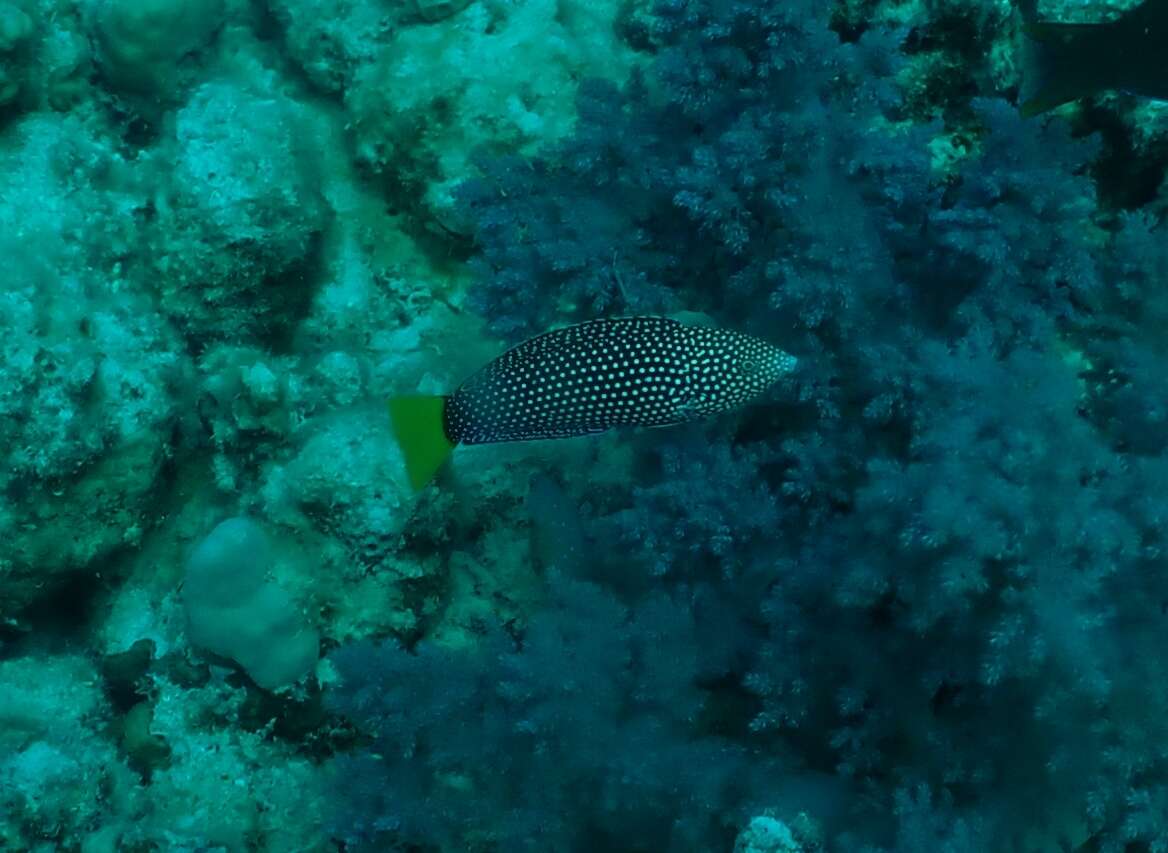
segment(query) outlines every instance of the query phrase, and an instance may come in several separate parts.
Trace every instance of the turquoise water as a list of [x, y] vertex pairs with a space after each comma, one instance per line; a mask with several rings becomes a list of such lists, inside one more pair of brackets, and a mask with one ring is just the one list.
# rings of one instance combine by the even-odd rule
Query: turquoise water
[[240, 851], [902, 853], [1152, 853], [1168, 849], [1168, 426], [1166, 202], [1168, 2], [849, 0], [0, 0], [0, 851]]

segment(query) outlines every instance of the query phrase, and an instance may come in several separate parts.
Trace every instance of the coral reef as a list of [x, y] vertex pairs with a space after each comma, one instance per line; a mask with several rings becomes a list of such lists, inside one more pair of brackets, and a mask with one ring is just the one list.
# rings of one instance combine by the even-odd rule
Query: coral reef
[[[1014, 3], [919, 0], [593, 2], [554, 0], [0, 0], [0, 791], [0, 848], [22, 851], [692, 851], [889, 853], [1062, 850], [1131, 853], [1163, 849], [1168, 830], [1166, 483], [1165, 105], [1136, 93], [1106, 90], [1029, 121], [1018, 114], [1028, 35]], [[798, 355], [796, 381], [722, 417], [665, 430], [617, 431], [580, 440], [468, 446], [420, 493], [410, 488], [384, 403], [389, 395], [446, 394], [509, 344], [567, 323], [643, 312], [742, 330]], [[1108, 20], [1140, 0], [1040, 0], [1044, 20]]]

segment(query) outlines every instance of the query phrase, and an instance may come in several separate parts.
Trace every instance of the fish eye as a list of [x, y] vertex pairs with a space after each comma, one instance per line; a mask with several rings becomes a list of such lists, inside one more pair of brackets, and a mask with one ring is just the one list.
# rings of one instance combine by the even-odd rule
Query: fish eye
[[741, 363], [740, 368], [744, 373], [751, 374], [756, 372], [759, 368], [758, 362], [750, 359], [746, 359]]

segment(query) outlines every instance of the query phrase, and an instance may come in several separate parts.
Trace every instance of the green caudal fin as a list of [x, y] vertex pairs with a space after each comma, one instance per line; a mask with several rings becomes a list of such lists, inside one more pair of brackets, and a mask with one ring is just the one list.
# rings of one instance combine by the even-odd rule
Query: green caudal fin
[[447, 437], [444, 425], [444, 411], [447, 398], [442, 396], [405, 396], [391, 398], [388, 402], [392, 426], [403, 456], [411, 485], [416, 490], [420, 489], [430, 481], [452, 452], [454, 445]]

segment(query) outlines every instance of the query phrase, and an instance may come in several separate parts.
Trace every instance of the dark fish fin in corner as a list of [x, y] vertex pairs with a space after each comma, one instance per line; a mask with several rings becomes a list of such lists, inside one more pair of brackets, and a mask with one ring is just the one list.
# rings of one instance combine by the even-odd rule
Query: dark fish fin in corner
[[1026, 38], [1021, 55], [1023, 81], [1020, 96], [1020, 112], [1026, 118], [1032, 117], [1069, 102], [1107, 88], [1108, 84], [1096, 63], [1093, 48], [1100, 34], [1109, 28], [1110, 24], [1075, 24], [1028, 21], [1024, 27]]

